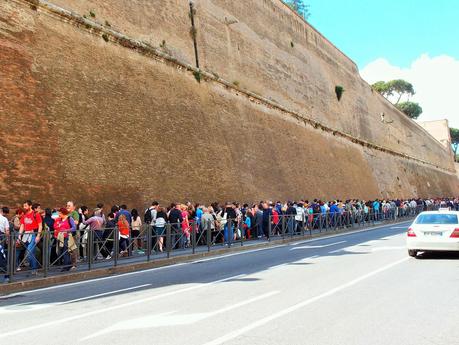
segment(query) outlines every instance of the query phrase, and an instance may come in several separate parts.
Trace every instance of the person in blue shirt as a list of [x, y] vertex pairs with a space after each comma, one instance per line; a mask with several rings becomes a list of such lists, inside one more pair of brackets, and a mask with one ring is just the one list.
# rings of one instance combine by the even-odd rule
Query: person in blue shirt
[[380, 203], [378, 199], [376, 199], [373, 203], [373, 208], [374, 212], [375, 220], [378, 220], [379, 219], [380, 209]]
[[131, 213], [127, 210], [127, 206], [123, 204], [123, 205], [120, 206], [120, 210], [117, 212], [115, 220], [115, 224], [117, 223], [120, 216], [120, 215], [124, 215], [126, 217], [126, 221], [127, 219], [129, 226], [132, 222], [132, 218]]

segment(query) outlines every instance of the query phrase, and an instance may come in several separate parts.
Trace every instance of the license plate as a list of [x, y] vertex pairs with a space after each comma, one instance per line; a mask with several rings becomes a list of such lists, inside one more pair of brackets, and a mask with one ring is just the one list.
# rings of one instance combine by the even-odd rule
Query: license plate
[[442, 232], [424, 232], [424, 235], [427, 236], [442, 236]]

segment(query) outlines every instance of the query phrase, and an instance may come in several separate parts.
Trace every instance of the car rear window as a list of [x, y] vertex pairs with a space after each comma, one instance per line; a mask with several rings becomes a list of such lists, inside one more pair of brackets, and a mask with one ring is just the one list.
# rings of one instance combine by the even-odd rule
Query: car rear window
[[458, 224], [458, 219], [457, 215], [453, 214], [423, 214], [425, 215], [420, 215], [416, 221], [416, 224]]

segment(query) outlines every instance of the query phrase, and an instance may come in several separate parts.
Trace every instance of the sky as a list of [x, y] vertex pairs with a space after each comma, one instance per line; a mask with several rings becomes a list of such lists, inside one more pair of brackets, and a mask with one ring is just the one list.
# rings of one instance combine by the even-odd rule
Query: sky
[[459, 0], [387, 0], [383, 1], [365, 0], [304, 0], [310, 7], [311, 16], [308, 21], [356, 63], [363, 78], [371, 84], [380, 80], [405, 79], [413, 84], [416, 94], [411, 100], [420, 103], [424, 111], [419, 120], [424, 121], [448, 118], [451, 127], [459, 128], [459, 108], [456, 101], [456, 93], [459, 83]]

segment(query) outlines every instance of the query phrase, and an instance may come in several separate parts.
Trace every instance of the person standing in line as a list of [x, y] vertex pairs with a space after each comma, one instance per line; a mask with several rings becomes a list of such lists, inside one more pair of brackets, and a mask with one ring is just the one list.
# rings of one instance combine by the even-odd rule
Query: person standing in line
[[182, 213], [180, 209], [180, 205], [179, 204], [171, 203], [171, 208], [168, 215], [168, 218], [171, 225], [171, 234], [172, 232], [171, 241], [172, 243], [171, 248], [174, 249], [178, 246], [178, 242], [177, 237], [180, 236], [181, 232], [181, 225], [183, 221]]
[[124, 256], [125, 257], [129, 256], [128, 250], [129, 246], [129, 234], [130, 230], [129, 223], [125, 215], [121, 214], [118, 218], [118, 222], [116, 223], [119, 230], [119, 235], [120, 239], [119, 240], [120, 256]]
[[268, 239], [270, 238], [270, 232], [269, 228], [271, 220], [272, 214], [272, 210], [268, 204], [267, 202], [263, 202], [262, 207], [263, 208], [262, 215], [262, 227], [264, 236]]
[[158, 207], [156, 211], [156, 218], [154, 228], [154, 230], [156, 234], [156, 239], [157, 247], [159, 252], [163, 252], [164, 248], [164, 237], [166, 228], [167, 218], [167, 214], [164, 208], [162, 207]]
[[78, 230], [80, 222], [80, 216], [77, 210], [76, 211], [75, 203], [72, 201], [68, 201], [66, 205], [66, 209], [69, 211], [68, 216], [73, 218], [76, 227], [69, 235], [69, 241], [74, 241], [77, 246], [77, 248], [70, 251], [70, 256], [72, 264], [72, 266], [77, 267], [79, 247], [81, 244], [81, 238], [80, 234]]
[[[38, 264], [38, 260], [35, 256], [35, 250], [38, 243], [40, 242], [42, 233], [43, 226], [41, 216], [37, 213], [33, 211], [32, 207], [32, 203], [29, 199], [23, 204], [24, 214], [21, 219], [21, 223], [19, 231], [19, 237], [17, 241], [18, 246], [22, 243], [26, 251], [26, 256], [29, 261], [30, 266], [32, 270], [32, 275], [37, 275]], [[21, 270], [20, 263], [21, 262], [17, 262], [17, 270], [20, 271]]]
[[101, 210], [97, 208], [94, 211], [94, 215], [86, 220], [82, 221], [85, 226], [89, 226], [89, 231], [91, 231], [93, 235], [93, 251], [92, 255], [95, 259], [100, 260], [109, 256], [110, 252], [105, 248], [104, 229], [104, 220], [101, 215]]
[[120, 216], [123, 215], [124, 215], [129, 225], [132, 221], [132, 216], [130, 212], [127, 210], [127, 206], [124, 204], [122, 204], [119, 209], [119, 210], [116, 214], [115, 221], [118, 222]]
[[181, 209], [182, 221], [181, 225], [182, 231], [182, 240], [181, 247], [185, 247], [186, 248], [190, 246], [190, 236], [191, 234], [190, 229], [189, 214], [188, 207], [185, 205], [181, 205]]
[[[201, 222], [201, 228], [205, 242], [203, 242], [209, 245], [207, 242], [207, 238], [210, 238], [212, 242], [212, 234], [215, 230], [215, 223], [214, 218], [210, 212], [208, 207], [203, 207], [202, 209], [203, 213], [200, 220]], [[208, 233], [210, 233], [209, 237]]]
[[263, 234], [263, 208], [262, 204], [259, 204], [254, 206], [255, 212], [255, 216], [254, 214], [255, 219], [256, 237], [257, 235], [258, 239], [261, 239]]
[[56, 260], [58, 259], [56, 243], [56, 239], [54, 236], [54, 229], [55, 217], [54, 219], [52, 215], [52, 211], [50, 208], [46, 208], [45, 211], [45, 215], [43, 219], [44, 226], [46, 230], [49, 237], [49, 264], [51, 265], [55, 264]]
[[5, 283], [9, 282], [9, 276], [7, 270], [7, 255], [5, 250], [7, 247], [8, 240], [10, 233], [10, 225], [8, 220], [6, 217], [9, 212], [9, 207], [3, 207], [0, 211], [0, 270], [4, 271], [4, 281]]
[[54, 223], [54, 236], [57, 240], [57, 242], [59, 257], [63, 257], [63, 266], [62, 271], [71, 271], [76, 270], [77, 267], [71, 263], [70, 254], [71, 252], [76, 251], [77, 247], [75, 242], [71, 234], [76, 230], [76, 224], [73, 218], [69, 214], [68, 209], [63, 207], [59, 209], [58, 216]]
[[142, 239], [143, 233], [141, 233], [142, 226], [142, 222], [137, 210], [138, 209], [133, 209], [131, 212], [132, 219], [131, 222], [131, 231], [132, 238], [134, 242], [133, 246], [134, 246], [133, 250], [137, 252], [139, 254], [144, 254], [144, 251], [142, 250], [143, 246], [143, 241]]

